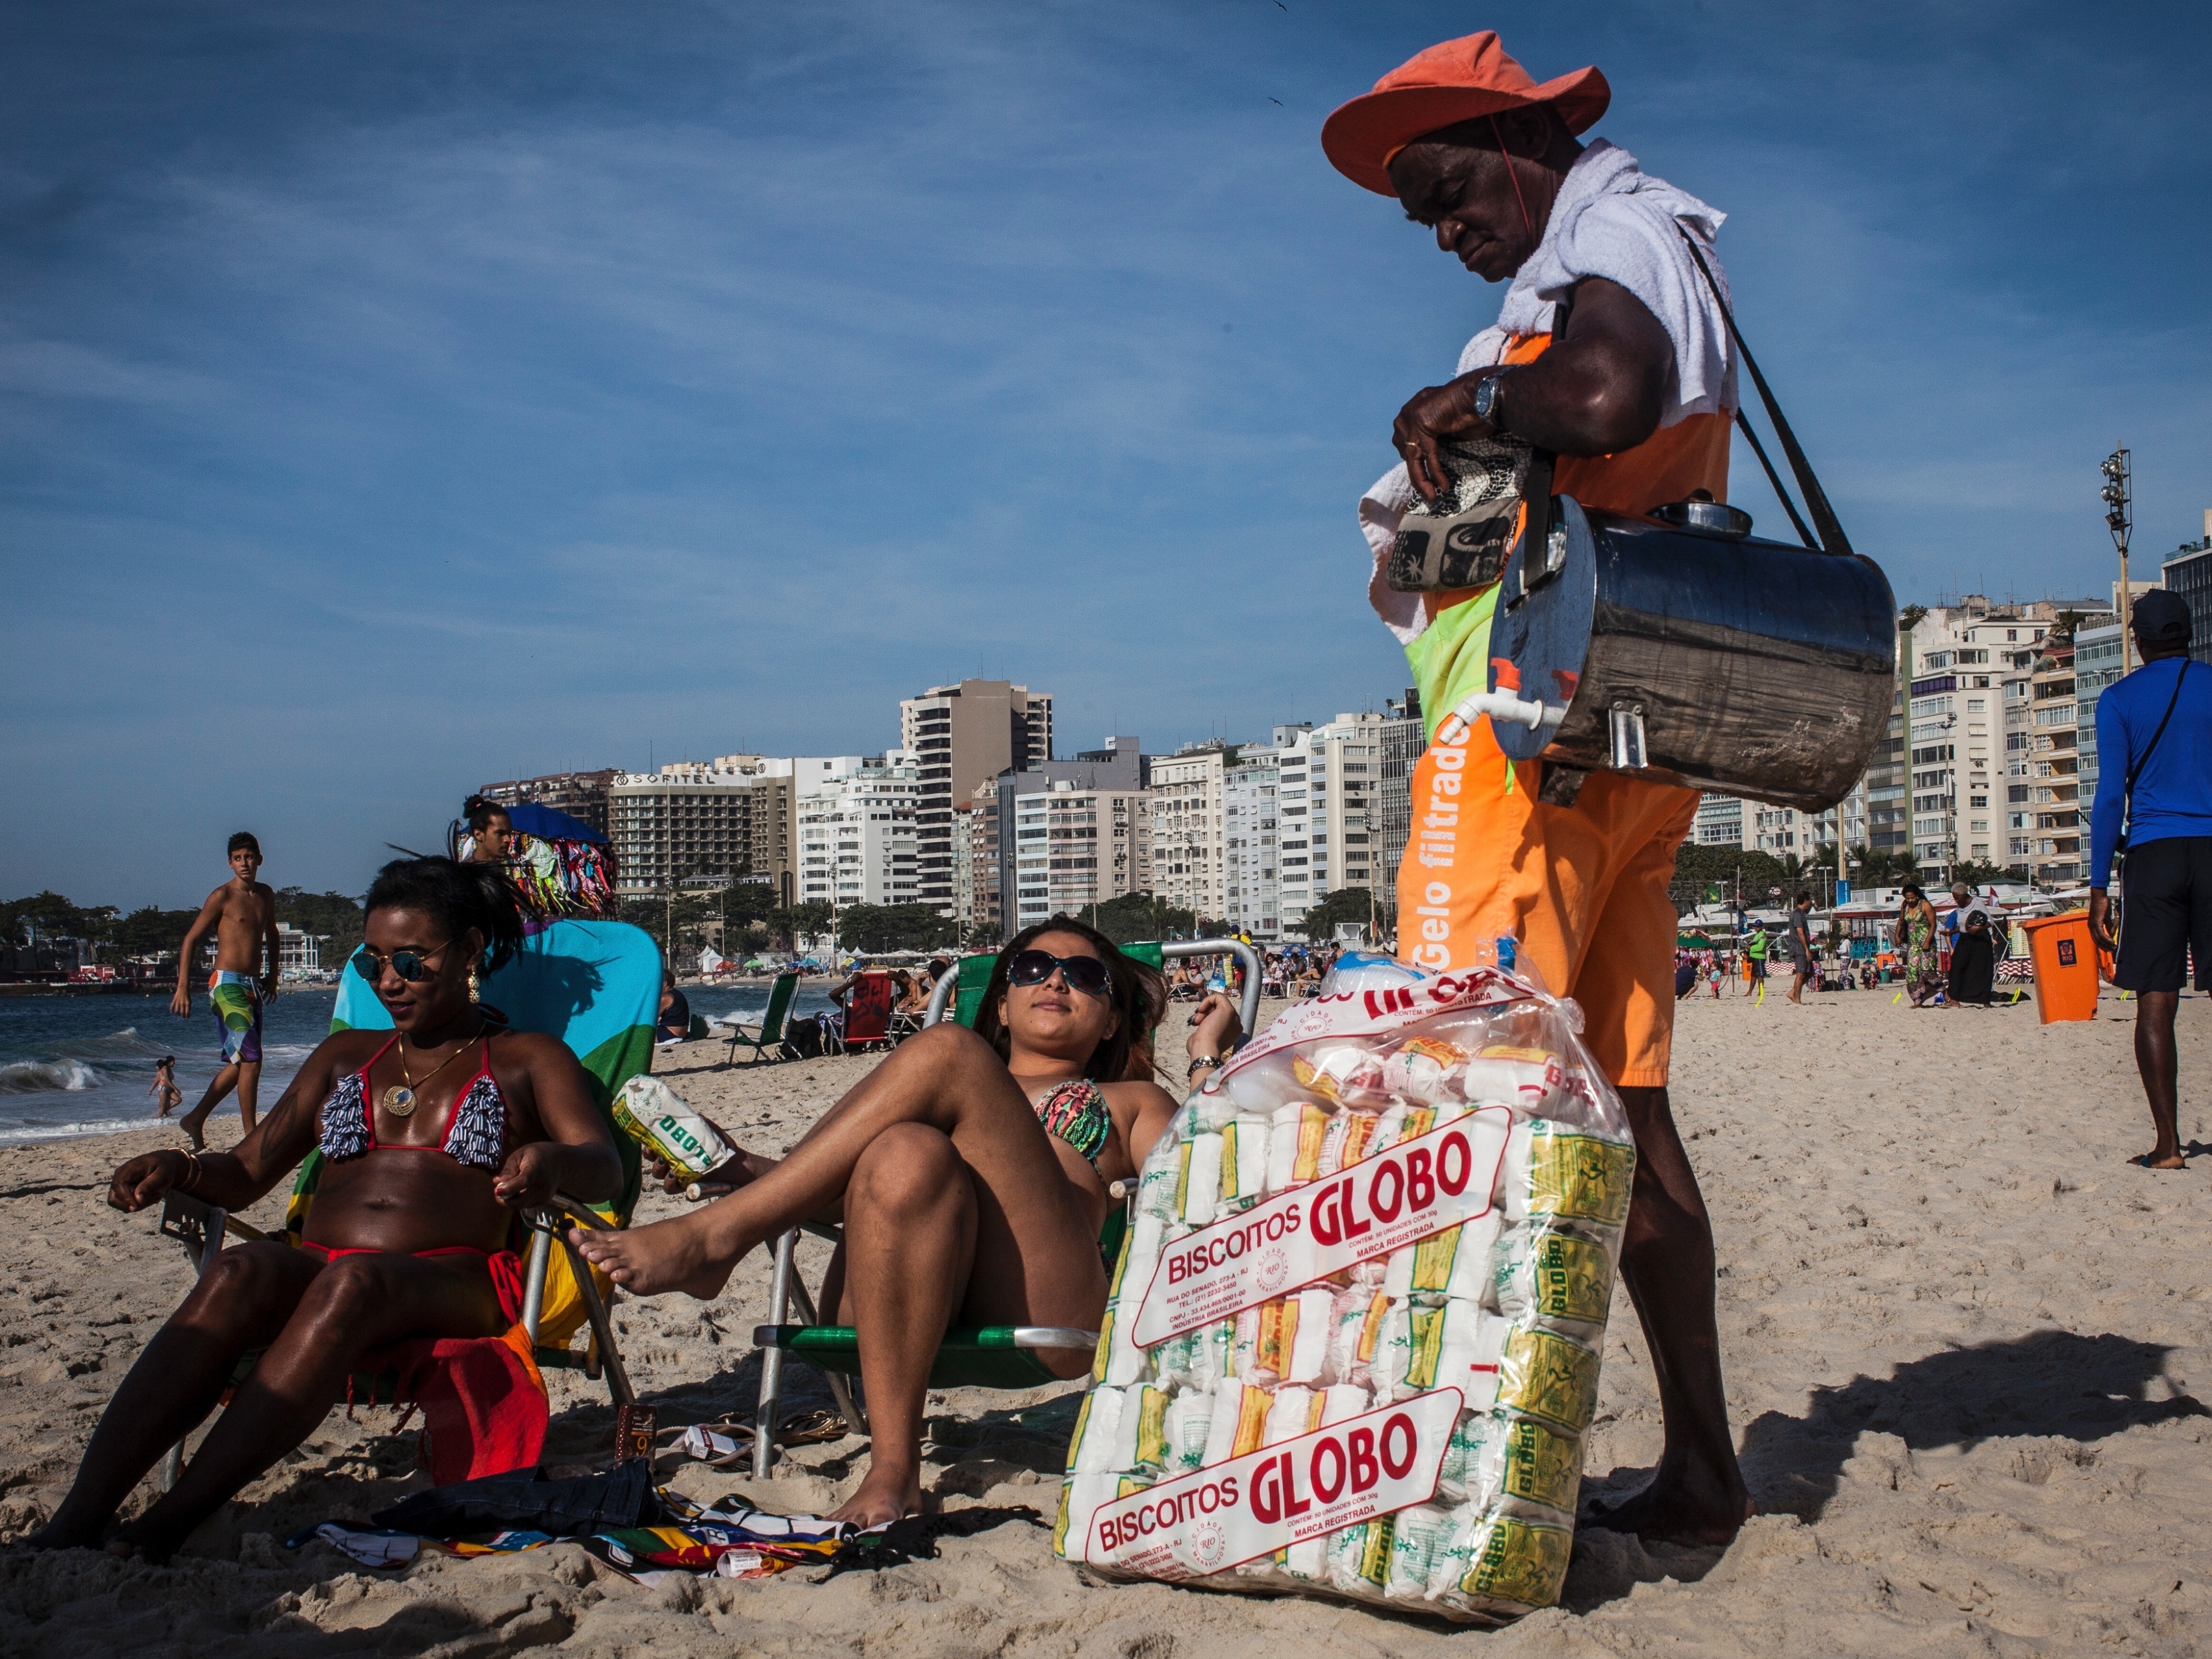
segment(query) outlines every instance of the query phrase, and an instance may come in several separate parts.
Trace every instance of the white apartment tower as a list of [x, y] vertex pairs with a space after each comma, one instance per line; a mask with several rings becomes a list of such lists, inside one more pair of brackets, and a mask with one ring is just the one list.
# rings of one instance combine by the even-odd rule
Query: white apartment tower
[[1224, 900], [1222, 917], [1231, 928], [1265, 940], [1279, 937], [1281, 915], [1278, 863], [1278, 793], [1281, 771], [1273, 749], [1249, 747], [1238, 749], [1225, 765], [1224, 782], [1223, 871]]
[[1340, 887], [1374, 888], [1382, 875], [1380, 828], [1383, 713], [1343, 713], [1324, 726], [1277, 728], [1279, 911], [1285, 927], [1297, 928], [1308, 910]]
[[1152, 871], [1156, 895], [1206, 921], [1223, 918], [1226, 899], [1224, 830], [1226, 771], [1237, 750], [1219, 742], [1211, 741], [1186, 746], [1171, 756], [1152, 756], [1150, 764], [1152, 808]]
[[795, 796], [799, 868], [796, 884], [797, 901], [827, 903], [840, 910], [856, 904], [883, 905], [917, 902], [916, 821], [919, 792], [916, 766], [905, 753], [893, 750], [882, 756], [813, 759], [796, 763], [804, 773]]
[[1081, 917], [1085, 908], [1149, 888], [1151, 858], [1150, 800], [1145, 788], [1086, 787], [1075, 778], [1032, 776], [1023, 780], [1036, 787], [1015, 789], [1012, 798], [1018, 911], [1008, 935], [1061, 914]]

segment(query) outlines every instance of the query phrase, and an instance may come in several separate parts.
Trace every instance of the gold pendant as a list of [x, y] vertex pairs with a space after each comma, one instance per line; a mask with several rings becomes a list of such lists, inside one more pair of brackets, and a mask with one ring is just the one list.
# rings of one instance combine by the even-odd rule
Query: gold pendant
[[412, 1088], [401, 1085], [396, 1085], [386, 1087], [380, 1098], [381, 1109], [390, 1117], [404, 1119], [411, 1116], [416, 1106], [416, 1096]]

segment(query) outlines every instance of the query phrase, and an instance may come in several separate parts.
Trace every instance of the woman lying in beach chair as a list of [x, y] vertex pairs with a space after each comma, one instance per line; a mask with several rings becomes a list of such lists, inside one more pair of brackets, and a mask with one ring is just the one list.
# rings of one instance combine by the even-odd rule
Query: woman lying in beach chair
[[[1146, 1040], [1165, 1006], [1162, 980], [1088, 926], [1060, 917], [1018, 935], [998, 957], [973, 1031], [948, 1021], [911, 1036], [848, 1094], [780, 1161], [744, 1152], [714, 1175], [738, 1190], [684, 1217], [618, 1234], [571, 1235], [578, 1248], [632, 1293], [719, 1294], [738, 1259], [804, 1221], [842, 1222], [844, 1241], [828, 1273], [821, 1309], [825, 1320], [858, 1328], [872, 1437], [870, 1471], [836, 1517], [866, 1526], [914, 1512], [920, 1502], [920, 1438], [927, 1376], [950, 1324], [1097, 1329], [1108, 1289], [1098, 1241], [1113, 1181], [1132, 1179], [1177, 1105], [1157, 1083], [1131, 1080], [1133, 1049]], [[1074, 1377], [1091, 1365], [1087, 1347], [1037, 1351], [1055, 1376]], [[1193, 1035], [1192, 1052], [1217, 1056], [1222, 1033], [1210, 1022]]]
[[107, 1202], [127, 1213], [157, 1204], [172, 1188], [236, 1212], [266, 1195], [313, 1151], [326, 1159], [300, 1246], [255, 1242], [222, 1251], [125, 1377], [96, 1431], [70, 1495], [33, 1543], [47, 1548], [100, 1545], [118, 1505], [167, 1449], [214, 1408], [244, 1355], [263, 1352], [173, 1490], [106, 1542], [112, 1552], [165, 1560], [204, 1519], [314, 1431], [366, 1354], [411, 1338], [501, 1337], [520, 1314], [521, 1267], [507, 1246], [514, 1216], [562, 1192], [591, 1201], [614, 1195], [624, 1169], [576, 1057], [556, 1038], [499, 1028], [475, 1006], [479, 976], [508, 960], [521, 937], [522, 920], [509, 887], [494, 869], [428, 857], [387, 864], [368, 894], [364, 960], [396, 1031], [344, 1030], [319, 1044], [270, 1116], [228, 1155], [161, 1151], [129, 1160], [114, 1175]]

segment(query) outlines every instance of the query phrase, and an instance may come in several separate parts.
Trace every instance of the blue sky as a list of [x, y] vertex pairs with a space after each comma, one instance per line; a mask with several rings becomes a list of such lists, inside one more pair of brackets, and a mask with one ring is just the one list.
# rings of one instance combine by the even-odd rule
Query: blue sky
[[[519, 772], [735, 751], [848, 753], [895, 742], [897, 697], [980, 669], [1054, 692], [1063, 751], [1133, 730], [1152, 748], [1373, 705], [1404, 682], [1401, 660], [1365, 610], [1353, 501], [1384, 466], [1396, 406], [1449, 367], [1498, 298], [1321, 156], [1322, 118], [1423, 45], [1491, 24], [1540, 78], [1595, 61], [1615, 88], [1601, 134], [1731, 215], [1722, 240], [1744, 324], [1859, 548], [1881, 560], [1901, 597], [2102, 590], [2114, 572], [2095, 498], [2097, 461], [2119, 439], [2135, 451], [2141, 564], [2198, 533], [2212, 491], [2202, 8], [1943, 5], [1777, 8], [1726, 0], [1554, 9], [1528, 21], [1435, 4], [1224, 3], [136, 5], [87, 2], [0, 15], [0, 575], [7, 593], [0, 894], [54, 886], [82, 901], [187, 903], [220, 878], [225, 833], [255, 827], [276, 881], [360, 891], [389, 840], [426, 846], [470, 786]], [[1772, 534], [1787, 526], [1740, 453], [1736, 495]]]

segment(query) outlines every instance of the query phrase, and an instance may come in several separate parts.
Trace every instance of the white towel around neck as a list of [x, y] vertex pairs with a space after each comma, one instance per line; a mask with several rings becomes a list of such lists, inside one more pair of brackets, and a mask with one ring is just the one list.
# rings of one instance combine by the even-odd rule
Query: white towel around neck
[[[1497, 324], [1473, 336], [1461, 354], [1455, 375], [1498, 363], [1511, 338], [1549, 330], [1557, 300], [1585, 276], [1605, 277], [1632, 293], [1662, 325], [1674, 348], [1660, 425], [1664, 428], [1698, 413], [1733, 413], [1737, 405], [1735, 357], [1724, 320], [1676, 227], [1694, 237], [1724, 295], [1729, 288], [1712, 242], [1727, 215], [1694, 197], [1641, 171], [1634, 155], [1601, 138], [1589, 144], [1563, 180], [1540, 243], [1507, 289]], [[1360, 500], [1358, 516], [1371, 555], [1370, 598], [1376, 613], [1402, 644], [1417, 638], [1427, 623], [1419, 594], [1397, 594], [1382, 582], [1382, 566], [1404, 514], [1417, 499], [1401, 463], [1382, 476]]]

